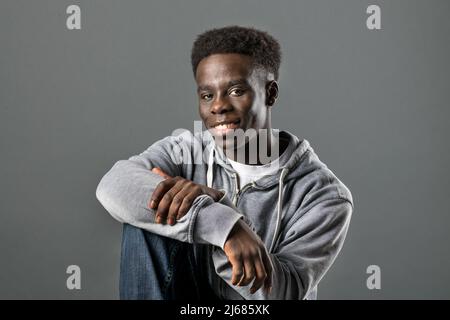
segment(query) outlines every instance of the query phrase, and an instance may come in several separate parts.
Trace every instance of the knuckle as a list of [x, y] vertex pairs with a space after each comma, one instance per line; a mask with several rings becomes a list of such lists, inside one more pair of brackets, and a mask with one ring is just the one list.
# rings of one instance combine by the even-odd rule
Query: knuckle
[[182, 201], [181, 196], [177, 195], [175, 197], [174, 195], [172, 202], [177, 205], [179, 205]]
[[158, 212], [166, 212], [169, 208], [168, 202], [163, 198], [160, 202], [158, 206]]
[[168, 180], [162, 180], [162, 181], [158, 183], [157, 187], [159, 188], [163, 188], [167, 186], [168, 184]]
[[166, 201], [170, 201], [172, 200], [174, 196], [172, 192], [170, 191], [166, 192], [166, 193], [163, 198]]
[[229, 254], [230, 258], [231, 258], [236, 260], [240, 258], [240, 255], [237, 253], [233, 251], [234, 252], [232, 252]]
[[235, 270], [235, 275], [238, 276], [242, 276], [243, 274], [243, 270], [240, 268], [239, 268]]
[[182, 186], [186, 184], [188, 180], [184, 179], [186, 178], [181, 177], [177, 176], [179, 177], [174, 178], [174, 182], [177, 184]]

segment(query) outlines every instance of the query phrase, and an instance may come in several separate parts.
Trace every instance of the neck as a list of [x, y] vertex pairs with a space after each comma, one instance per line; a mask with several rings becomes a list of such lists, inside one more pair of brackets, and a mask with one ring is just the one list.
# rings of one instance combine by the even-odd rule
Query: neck
[[281, 153], [283, 152], [286, 147], [280, 141], [278, 134], [275, 134], [271, 128], [266, 128], [267, 133], [262, 134], [258, 133], [255, 137], [247, 142], [242, 146], [228, 151], [224, 148], [224, 152], [227, 157], [233, 161], [239, 162], [248, 165], [262, 165], [267, 164], [278, 158]]

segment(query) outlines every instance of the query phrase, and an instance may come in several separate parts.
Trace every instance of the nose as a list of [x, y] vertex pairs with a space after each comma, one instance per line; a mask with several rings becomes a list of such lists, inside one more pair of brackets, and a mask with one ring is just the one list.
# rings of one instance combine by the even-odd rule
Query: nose
[[210, 112], [215, 115], [216, 114], [223, 114], [228, 112], [232, 110], [233, 107], [232, 106], [228, 99], [222, 97], [222, 98], [219, 97], [215, 99], [211, 105]]

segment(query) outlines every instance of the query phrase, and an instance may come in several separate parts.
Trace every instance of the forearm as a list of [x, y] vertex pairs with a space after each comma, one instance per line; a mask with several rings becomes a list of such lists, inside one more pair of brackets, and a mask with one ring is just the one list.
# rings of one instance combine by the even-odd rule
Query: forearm
[[146, 168], [129, 160], [122, 160], [115, 163], [113, 167], [103, 176], [96, 190], [96, 197], [113, 218], [122, 223], [127, 223], [154, 233], [165, 236], [169, 236], [181, 241], [188, 241], [188, 235], [189, 217], [180, 220], [180, 224], [175, 228], [170, 228], [166, 225], [158, 224], [155, 221], [155, 210], [150, 209], [148, 202], [153, 191], [158, 183], [164, 179]]
[[334, 261], [341, 249], [347, 232], [352, 210], [352, 203], [342, 199], [330, 199], [321, 202], [306, 211], [299, 210], [299, 218], [291, 227], [292, 232], [283, 232], [283, 237], [273, 253], [269, 254], [272, 265], [272, 289], [270, 293], [261, 288], [252, 295], [249, 291], [250, 286], [236, 286], [232, 284], [232, 266], [223, 250], [216, 249], [213, 253], [213, 260], [215, 268], [217, 274], [245, 299], [276, 299], [286, 300], [293, 299], [298, 300], [307, 298], [311, 292], [317, 285]]
[[221, 202], [230, 203], [224, 195], [220, 202], [215, 202], [210, 196], [203, 195], [196, 198], [187, 214], [180, 218], [175, 225], [159, 224], [155, 222], [155, 210], [149, 208], [149, 200], [155, 188], [163, 178], [140, 165], [128, 160], [120, 160], [105, 175], [101, 180], [97, 188], [96, 194], [98, 199], [108, 212], [119, 222], [127, 223], [154, 233], [186, 242], [207, 243], [222, 247], [229, 232], [235, 222], [243, 216]]

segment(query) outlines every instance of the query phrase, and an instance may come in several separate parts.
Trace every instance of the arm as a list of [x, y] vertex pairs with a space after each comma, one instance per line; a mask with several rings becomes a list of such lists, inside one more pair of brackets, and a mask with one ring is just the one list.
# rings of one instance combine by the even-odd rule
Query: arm
[[193, 202], [188, 212], [181, 217], [174, 226], [155, 223], [155, 210], [149, 208], [149, 201], [153, 192], [158, 184], [165, 179], [150, 171], [157, 166], [172, 176], [183, 176], [183, 164], [173, 160], [172, 155], [180, 155], [184, 159], [189, 156], [189, 148], [180, 143], [177, 137], [170, 136], [155, 143], [142, 153], [125, 160], [118, 161], [102, 178], [96, 190], [97, 198], [107, 211], [119, 222], [127, 223], [160, 235], [186, 242], [210, 243], [219, 247], [223, 247], [226, 238], [236, 222], [242, 218], [241, 214], [220, 202], [216, 202], [208, 195], [199, 196]]
[[306, 211], [300, 208], [294, 217], [299, 217], [288, 229], [281, 234], [281, 240], [275, 253], [268, 254], [273, 265], [272, 280], [272, 291], [257, 290], [255, 294], [250, 294], [248, 288], [232, 285], [232, 267], [224, 251], [217, 249], [213, 251], [213, 259], [217, 274], [224, 280], [245, 299], [279, 299], [283, 300], [300, 299], [307, 297], [311, 289], [315, 288], [334, 261], [342, 247], [348, 228], [352, 212], [352, 204], [344, 199], [331, 199], [321, 201]]
[[[229, 260], [233, 269], [232, 284], [240, 286], [245, 286], [253, 282], [250, 292], [252, 294], [264, 284], [264, 288], [270, 292], [271, 288], [271, 278], [272, 266], [265, 247], [261, 239], [257, 236], [254, 228], [248, 219], [243, 219], [235, 223], [224, 245], [218, 245], [223, 249]], [[185, 215], [187, 210], [192, 206], [192, 200], [203, 194], [207, 194], [218, 201], [228, 206], [234, 212], [238, 211], [226, 195], [226, 190], [220, 191], [193, 182], [181, 177], [172, 177], [158, 168], [151, 170], [165, 178], [164, 182], [159, 184], [154, 191], [151, 199], [150, 208], [157, 208], [156, 217], [156, 221], [163, 224], [166, 220], [170, 225], [174, 225], [176, 221]], [[203, 229], [200, 221], [196, 228], [203, 230], [204, 234], [213, 233]], [[206, 206], [200, 210], [211, 211], [210, 206]], [[216, 224], [221, 225], [220, 221], [216, 221]]]

